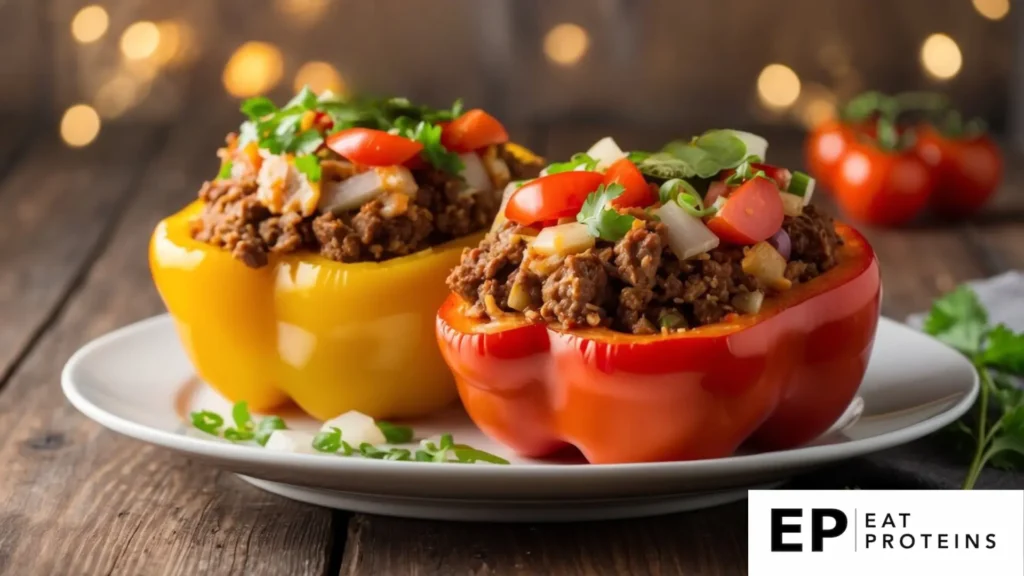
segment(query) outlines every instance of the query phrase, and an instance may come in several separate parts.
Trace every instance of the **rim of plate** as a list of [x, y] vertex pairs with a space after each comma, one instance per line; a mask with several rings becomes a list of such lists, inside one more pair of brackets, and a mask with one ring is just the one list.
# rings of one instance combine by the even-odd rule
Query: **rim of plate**
[[[321, 455], [269, 451], [256, 447], [202, 439], [144, 425], [100, 408], [84, 397], [72, 376], [86, 357], [114, 341], [132, 337], [172, 322], [166, 313], [127, 325], [92, 340], [76, 351], [65, 364], [61, 376], [62, 390], [73, 406], [94, 421], [118, 433], [159, 446], [216, 460], [285, 467], [291, 469], [339, 472], [376, 472], [415, 473], [426, 476], [472, 478], [542, 477], [557, 474], [560, 480], [570, 480], [575, 477], [634, 475], [638, 473], [658, 474], [688, 472], [695, 474], [739, 474], [774, 468], [804, 468], [845, 459], [889, 448], [920, 438], [953, 422], [972, 406], [979, 390], [978, 374], [959, 353], [938, 341], [932, 341], [953, 353], [970, 371], [973, 377], [970, 389], [957, 403], [938, 414], [900, 429], [861, 439], [853, 439], [840, 443], [809, 446], [785, 450], [702, 460], [611, 464], [552, 464], [540, 462], [527, 464], [456, 466], [425, 466], [419, 462], [388, 461], [354, 458], [332, 458]], [[896, 321], [882, 317], [881, 322], [930, 338]]]

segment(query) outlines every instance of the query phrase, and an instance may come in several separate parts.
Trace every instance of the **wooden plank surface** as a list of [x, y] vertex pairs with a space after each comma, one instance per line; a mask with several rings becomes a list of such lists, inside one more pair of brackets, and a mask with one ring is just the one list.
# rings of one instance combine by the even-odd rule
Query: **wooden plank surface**
[[[332, 514], [329, 510], [299, 505], [253, 489], [234, 476], [114, 434], [89, 421], [67, 404], [59, 391], [59, 371], [64, 360], [84, 342], [114, 328], [161, 311], [162, 306], [150, 283], [145, 250], [152, 225], [193, 197], [201, 178], [217, 169], [213, 152], [223, 134], [214, 134], [208, 124], [197, 121], [190, 126], [206, 127], [205, 132], [177, 131], [154, 163], [147, 165], [139, 178], [103, 178], [107, 165], [85, 163], [71, 190], [62, 178], [60, 194], [105, 195], [111, 200], [86, 202], [78, 214], [98, 223], [69, 219], [50, 233], [55, 237], [81, 228], [102, 230], [119, 196], [133, 199], [120, 221], [111, 231], [102, 256], [95, 261], [63, 309], [11, 377], [0, 397], [0, 424], [7, 433], [0, 440], [0, 494], [5, 495], [0, 512], [0, 574], [324, 574], [330, 562]], [[48, 254], [51, 275], [63, 274], [66, 260], [80, 252], [67, 249], [59, 260]], [[50, 209], [53, 192], [43, 189], [35, 196], [48, 202], [40, 205], [25, 200], [26, 211]], [[22, 271], [31, 267], [17, 260]], [[90, 238], [104, 235], [94, 230]]]

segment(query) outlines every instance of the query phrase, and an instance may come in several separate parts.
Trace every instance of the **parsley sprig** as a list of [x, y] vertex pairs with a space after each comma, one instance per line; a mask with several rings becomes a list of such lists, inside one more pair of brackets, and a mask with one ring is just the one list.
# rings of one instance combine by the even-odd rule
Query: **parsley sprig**
[[577, 221], [587, 226], [588, 232], [593, 236], [611, 242], [616, 242], [628, 233], [636, 218], [627, 214], [623, 214], [608, 206], [610, 202], [621, 195], [625, 190], [623, 186], [613, 183], [599, 186], [597, 190], [588, 195], [581, 209], [577, 215]]
[[963, 489], [972, 489], [985, 466], [991, 463], [1004, 468], [1020, 466], [1024, 461], [1024, 391], [1015, 387], [1007, 376], [1024, 376], [1024, 333], [1015, 333], [1003, 324], [991, 325], [986, 311], [971, 288], [962, 286], [934, 302], [924, 324], [924, 331], [958, 350], [972, 361], [979, 375], [981, 386], [977, 407], [976, 421], [973, 428], [961, 420], [956, 429], [969, 436], [974, 446], [974, 454], [963, 485]]

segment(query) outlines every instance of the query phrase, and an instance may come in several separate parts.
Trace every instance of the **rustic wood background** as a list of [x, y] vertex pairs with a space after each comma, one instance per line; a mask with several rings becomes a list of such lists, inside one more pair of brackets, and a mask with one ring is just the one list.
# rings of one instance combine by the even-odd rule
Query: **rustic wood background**
[[[1015, 96], [1024, 76], [1024, 9], [1017, 8], [1001, 21], [990, 21], [979, 15], [968, 0], [858, 0], [789, 0], [785, 2], [641, 0], [179, 0], [168, 2], [154, 0], [7, 0], [0, 3], [0, 37], [10, 57], [0, 60], [0, 110], [54, 118], [75, 102], [93, 102], [100, 87], [113, 76], [128, 69], [119, 52], [120, 35], [132, 22], [176, 20], [192, 30], [192, 57], [187, 63], [158, 70], [145, 98], [115, 122], [173, 123], [193, 117], [190, 101], [231, 114], [238, 102], [225, 94], [220, 76], [231, 53], [247, 40], [269, 41], [280, 48], [284, 57], [284, 78], [270, 94], [286, 99], [297, 69], [306, 60], [332, 62], [354, 91], [403, 94], [441, 104], [459, 97], [517, 120], [620, 117], [627, 121], [700, 127], [795, 123], [793, 115], [765, 113], [755, 98], [756, 75], [767, 63], [782, 62], [798, 72], [807, 95], [822, 91], [843, 98], [870, 87], [884, 90], [941, 89], [969, 113], [985, 116], [999, 131], [1023, 122], [1024, 97]], [[935, 31], [953, 36], [963, 53], [963, 69], [954, 79], [942, 82], [928, 78], [918, 61], [921, 42]], [[590, 49], [578, 64], [566, 68], [547, 61], [542, 50], [544, 33], [559, 22], [575, 22], [589, 31]], [[110, 14], [109, 31], [98, 41], [85, 45], [74, 42], [68, 26], [77, 11], [90, 2], [104, 5]], [[308, 22], [294, 13], [317, 15]]]

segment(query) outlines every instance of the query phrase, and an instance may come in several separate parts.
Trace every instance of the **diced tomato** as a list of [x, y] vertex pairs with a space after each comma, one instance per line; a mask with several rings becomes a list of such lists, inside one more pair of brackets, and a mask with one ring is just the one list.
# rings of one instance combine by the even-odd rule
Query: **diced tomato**
[[[792, 173], [788, 169], [771, 165], [759, 163], [751, 163], [751, 167], [753, 172], [763, 171], [767, 177], [775, 181], [779, 189], [783, 191], [787, 190], [792, 178]], [[736, 171], [732, 169], [723, 171], [723, 178], [733, 175]]]
[[742, 245], [751, 245], [770, 237], [780, 229], [784, 218], [783, 207], [778, 187], [771, 181], [763, 178], [754, 178], [741, 185], [730, 194], [726, 203], [706, 224], [723, 242]]
[[509, 136], [504, 126], [495, 118], [481, 109], [473, 109], [463, 114], [443, 127], [441, 140], [443, 145], [449, 150], [461, 153], [477, 150], [486, 146], [508, 142]]
[[422, 151], [423, 145], [419, 142], [383, 131], [365, 128], [350, 128], [336, 133], [328, 137], [326, 143], [327, 147], [343, 157], [355, 163], [370, 166], [389, 166], [403, 164], [417, 155]]
[[546, 221], [555, 221], [564, 217], [574, 217], [582, 207], [587, 196], [601, 185], [605, 175], [597, 172], [577, 171], [570, 171], [543, 176], [527, 183], [513, 193], [506, 206], [505, 215], [510, 220], [527, 226]]
[[623, 186], [624, 192], [612, 201], [612, 205], [618, 208], [635, 207], [644, 207], [654, 203], [656, 196], [652, 195], [650, 187], [634, 163], [627, 158], [623, 158], [611, 164], [605, 172], [603, 181], [605, 185], [616, 183]]

